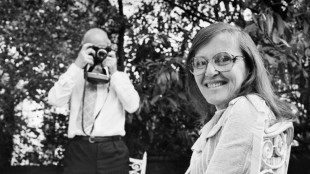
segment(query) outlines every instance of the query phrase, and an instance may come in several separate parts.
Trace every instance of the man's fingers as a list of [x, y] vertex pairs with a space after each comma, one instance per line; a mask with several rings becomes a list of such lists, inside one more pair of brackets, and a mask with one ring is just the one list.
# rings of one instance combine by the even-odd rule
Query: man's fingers
[[89, 64], [93, 65], [94, 63], [93, 56], [89, 55], [85, 56], [85, 61]]
[[82, 49], [86, 50], [87, 49], [91, 47], [92, 46], [94, 45], [90, 43], [85, 43], [84, 45], [83, 43]]
[[85, 50], [85, 53], [88, 55], [95, 55], [95, 50], [93, 49], [87, 48], [89, 49]]
[[114, 57], [110, 57], [110, 56], [106, 58], [103, 63], [112, 64], [116, 63], [116, 58]]

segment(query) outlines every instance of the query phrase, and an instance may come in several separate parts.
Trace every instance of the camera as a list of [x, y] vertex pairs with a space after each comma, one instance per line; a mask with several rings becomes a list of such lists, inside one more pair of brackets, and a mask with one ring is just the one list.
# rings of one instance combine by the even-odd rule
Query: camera
[[[89, 82], [95, 84], [104, 84], [108, 82], [109, 82], [110, 78], [108, 69], [107, 67], [103, 67], [102, 63], [106, 58], [111, 49], [110, 47], [104, 47], [106, 48], [95, 46], [94, 46], [89, 47], [95, 51], [95, 52], [94, 56], [93, 54], [94, 64], [88, 68], [87, 66], [85, 67], [84, 72], [84, 78]], [[97, 65], [100, 65], [102, 69], [102, 73], [96, 72], [92, 72]]]
[[91, 46], [93, 47], [89, 47], [92, 48], [95, 52], [94, 56], [93, 54], [94, 61], [94, 65], [90, 67], [88, 71], [91, 72], [94, 68], [95, 66], [99, 65], [103, 64], [102, 63], [106, 58], [108, 54], [111, 50], [111, 48], [109, 47], [104, 48], [95, 46]]

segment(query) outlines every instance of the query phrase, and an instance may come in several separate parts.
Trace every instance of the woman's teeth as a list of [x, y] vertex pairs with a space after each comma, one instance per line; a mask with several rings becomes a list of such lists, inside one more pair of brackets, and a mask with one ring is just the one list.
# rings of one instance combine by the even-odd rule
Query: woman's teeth
[[219, 83], [215, 83], [207, 84], [207, 87], [210, 88], [215, 88], [223, 85], [225, 83], [220, 82]]

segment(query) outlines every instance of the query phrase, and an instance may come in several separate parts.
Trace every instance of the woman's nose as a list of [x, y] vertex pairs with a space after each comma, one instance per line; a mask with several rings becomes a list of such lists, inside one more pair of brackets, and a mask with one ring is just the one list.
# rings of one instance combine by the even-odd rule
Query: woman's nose
[[219, 74], [219, 71], [215, 69], [214, 65], [212, 63], [208, 63], [205, 71], [205, 76], [208, 77], [213, 77], [215, 75]]

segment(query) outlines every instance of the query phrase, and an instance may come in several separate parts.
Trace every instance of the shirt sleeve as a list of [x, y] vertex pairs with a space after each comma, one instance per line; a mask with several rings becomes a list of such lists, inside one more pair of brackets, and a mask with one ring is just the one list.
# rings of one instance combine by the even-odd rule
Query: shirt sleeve
[[253, 141], [257, 134], [263, 134], [263, 127], [260, 126], [262, 125], [257, 123], [260, 117], [264, 117], [263, 113], [257, 110], [247, 98], [243, 97], [233, 105], [227, 118], [226, 122], [222, 128], [222, 133], [217, 146], [206, 170], [205, 174], [229, 174], [244, 173], [248, 173], [250, 169]]
[[127, 74], [123, 72], [117, 71], [111, 77], [111, 86], [115, 91], [118, 98], [122, 104], [122, 105], [127, 112], [132, 113], [136, 111], [139, 107], [140, 98], [138, 94], [130, 80], [128, 75]]
[[83, 69], [80, 68], [74, 64], [72, 64], [64, 74], [60, 76], [59, 80], [58, 80], [50, 90], [48, 94], [48, 103], [52, 105], [60, 107], [63, 106], [68, 103], [69, 100], [72, 93], [73, 89], [78, 81], [79, 80], [82, 78], [83, 78]]

